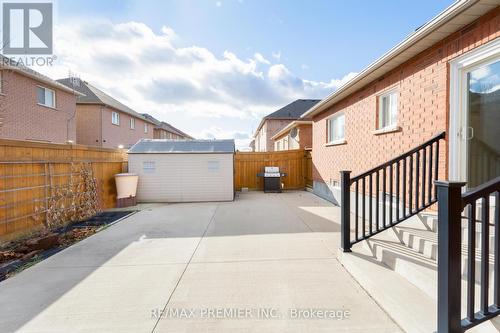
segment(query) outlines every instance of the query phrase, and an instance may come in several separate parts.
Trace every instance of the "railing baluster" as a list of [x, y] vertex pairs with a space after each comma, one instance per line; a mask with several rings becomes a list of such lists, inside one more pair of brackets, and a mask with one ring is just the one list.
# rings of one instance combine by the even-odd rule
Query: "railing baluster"
[[409, 187], [409, 201], [408, 199], [409, 207], [409, 214], [411, 215], [413, 212], [413, 155], [410, 155], [409, 164], [409, 184], [408, 189]]
[[494, 196], [495, 200], [494, 199], [495, 205], [495, 210], [493, 222], [494, 222], [495, 238], [495, 247], [494, 252], [495, 250], [494, 267], [494, 304], [497, 308], [500, 307], [500, 192], [497, 191]]
[[482, 198], [482, 208], [481, 221], [482, 225], [481, 250], [481, 284], [480, 288], [481, 294], [480, 301], [481, 307], [481, 311], [484, 315], [488, 313], [488, 300], [489, 278], [489, 196], [487, 196]]
[[432, 189], [433, 191], [432, 184], [433, 180], [432, 176], [433, 154], [433, 145], [432, 143], [429, 147], [429, 153], [428, 172], [428, 201], [426, 202], [430, 203], [432, 200]]
[[376, 203], [375, 207], [376, 211], [376, 227], [377, 231], [378, 231], [380, 227], [379, 220], [379, 207], [380, 203], [379, 198], [379, 173], [380, 172], [376, 171]]
[[403, 159], [403, 172], [402, 191], [402, 197], [403, 195], [402, 201], [403, 217], [405, 217], [405, 219], [407, 215], [406, 210], [406, 194], [407, 188], [406, 190], [407, 176], [407, 158]]
[[399, 160], [396, 164], [396, 221], [399, 221], [400, 215], [400, 162]]
[[362, 233], [363, 237], [366, 237], [366, 224], [365, 226], [366, 220], [366, 209], [365, 204], [366, 192], [366, 188], [365, 177], [363, 177], [362, 180]]
[[372, 193], [373, 189], [372, 180], [372, 174], [370, 174], [369, 177], [369, 231], [371, 235], [373, 231], [372, 224], [372, 205]]
[[471, 203], [468, 208], [468, 249], [467, 272], [467, 319], [472, 322], [474, 320], [475, 306], [474, 302], [475, 300], [475, 261], [476, 253], [475, 255], [476, 237], [476, 218], [475, 220], [476, 210], [475, 203]]
[[420, 208], [419, 203], [419, 189], [420, 183], [419, 185], [420, 173], [420, 153], [418, 150], [416, 153], [415, 163], [416, 163], [415, 169], [416, 173], [415, 184], [415, 209], [417, 210]]
[[359, 190], [359, 181], [356, 181], [355, 190], [355, 239], [358, 240], [359, 238], [359, 229], [358, 225], [359, 219], [359, 215], [358, 210], [359, 212], [359, 206], [358, 202], [359, 202], [358, 196]]
[[382, 195], [382, 225], [385, 229], [386, 223], [386, 169], [384, 166], [383, 171], [383, 175], [382, 180], [383, 184]]
[[393, 165], [391, 165], [393, 164], [389, 165], [389, 210], [389, 225], [392, 225], [393, 223]]
[[[439, 141], [436, 141], [436, 145], [434, 167], [435, 168], [434, 173], [434, 180], [437, 181], [438, 179], [439, 158]], [[434, 194], [434, 199], [437, 199], [437, 191], [435, 191]]]
[[426, 170], [427, 164], [426, 166], [427, 158], [427, 151], [426, 147], [423, 148], [422, 163], [422, 176], [421, 201], [422, 207], [424, 207], [426, 203], [425, 197], [426, 193]]

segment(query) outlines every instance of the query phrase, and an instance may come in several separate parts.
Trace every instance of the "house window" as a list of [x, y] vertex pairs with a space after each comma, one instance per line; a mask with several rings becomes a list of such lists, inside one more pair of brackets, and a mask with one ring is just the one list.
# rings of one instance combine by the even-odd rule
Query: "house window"
[[144, 126], [144, 133], [148, 133], [149, 127], [147, 123], [145, 123]]
[[397, 91], [391, 91], [379, 97], [378, 114], [378, 129], [390, 128], [396, 126], [397, 123], [398, 107]]
[[327, 134], [328, 139], [328, 143], [336, 142], [337, 141], [344, 140], [345, 136], [345, 116], [343, 113], [339, 113], [332, 117], [327, 120], [327, 126], [328, 136]]
[[3, 93], [3, 73], [4, 72], [0, 71], [0, 94]]
[[120, 123], [120, 116], [118, 112], [112, 112], [112, 124], [117, 125], [121, 124]]
[[135, 129], [135, 118], [130, 118], [130, 129]]
[[55, 108], [55, 91], [47, 88], [38, 86], [37, 89], [37, 100], [38, 104], [49, 107]]

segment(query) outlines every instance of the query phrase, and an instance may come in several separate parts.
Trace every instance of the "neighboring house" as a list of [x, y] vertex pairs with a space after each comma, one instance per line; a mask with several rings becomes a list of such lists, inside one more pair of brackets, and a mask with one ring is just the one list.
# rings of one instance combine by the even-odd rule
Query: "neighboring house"
[[249, 144], [249, 147], [252, 152], [256, 151], [255, 150], [255, 139], [252, 139]]
[[[440, 151], [442, 163], [439, 167], [439, 179], [451, 179], [467, 181], [469, 186], [473, 187], [500, 174], [500, 10], [496, 1], [459, 1], [420, 28], [363, 70], [355, 77], [305, 113], [302, 118], [313, 118], [313, 136], [314, 192], [323, 197], [339, 202], [338, 188], [341, 170], [350, 170], [354, 176], [403, 153], [421, 144], [439, 132], [446, 131], [447, 144], [443, 144]], [[489, 155], [480, 160], [477, 155], [478, 150]]]
[[6, 57], [0, 56], [0, 138], [59, 143], [70, 143], [76, 141], [76, 122], [75, 118], [76, 108], [76, 97], [77, 93], [63, 85], [35, 71], [8, 61]]
[[194, 138], [165, 122], [159, 120], [148, 114], [142, 114], [145, 118], [154, 122], [155, 123], [154, 130], [154, 139], [163, 139], [184, 140], [193, 140]]
[[75, 78], [65, 78], [57, 81], [69, 87], [82, 94], [77, 98], [76, 127], [76, 141], [80, 144], [96, 146], [108, 148], [128, 148], [143, 138], [153, 138], [155, 123], [137, 112], [126, 106], [101, 90], [85, 81]]
[[307, 99], [299, 99], [264, 117], [261, 121], [254, 134], [255, 144], [255, 151], [258, 152], [274, 151], [274, 140], [271, 138], [282, 129], [293, 121], [299, 119], [302, 114], [321, 100]]
[[272, 137], [271, 139], [274, 140], [274, 150], [278, 151], [300, 149], [305, 149], [312, 148], [312, 121], [308, 120], [297, 120], [290, 123]]

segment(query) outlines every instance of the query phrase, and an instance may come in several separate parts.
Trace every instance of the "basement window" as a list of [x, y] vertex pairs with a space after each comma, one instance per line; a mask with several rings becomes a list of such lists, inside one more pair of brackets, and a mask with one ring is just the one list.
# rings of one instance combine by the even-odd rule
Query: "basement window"
[[394, 127], [397, 125], [398, 107], [398, 92], [394, 90], [379, 96], [378, 111], [378, 129], [389, 129]]

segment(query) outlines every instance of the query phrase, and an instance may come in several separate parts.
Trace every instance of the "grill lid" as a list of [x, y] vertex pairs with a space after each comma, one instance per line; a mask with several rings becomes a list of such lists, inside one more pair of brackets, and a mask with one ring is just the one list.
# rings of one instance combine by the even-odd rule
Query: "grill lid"
[[265, 168], [264, 172], [267, 173], [278, 173], [280, 172], [279, 167], [265, 167]]

